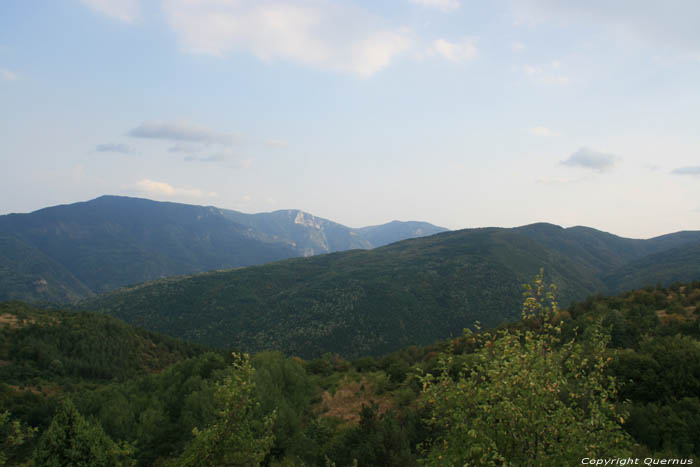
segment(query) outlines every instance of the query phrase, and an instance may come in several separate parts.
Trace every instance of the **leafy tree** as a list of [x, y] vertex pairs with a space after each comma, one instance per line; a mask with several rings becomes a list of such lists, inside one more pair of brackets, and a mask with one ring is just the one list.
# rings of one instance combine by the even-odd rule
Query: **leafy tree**
[[102, 467], [128, 465], [126, 457], [130, 454], [129, 450], [114, 443], [104, 432], [100, 425], [93, 425], [83, 418], [70, 399], [66, 398], [61, 404], [48, 429], [42, 436], [34, 457], [37, 465], [50, 467], [89, 466]]
[[259, 403], [255, 396], [254, 370], [247, 354], [234, 354], [233, 372], [217, 388], [215, 397], [219, 408], [215, 422], [203, 430], [194, 429], [193, 433], [195, 437], [185, 448], [184, 452], [174, 464], [178, 466], [258, 466], [268, 453], [274, 441], [272, 430], [275, 416], [274, 412], [259, 418], [256, 413]]
[[417, 457], [411, 448], [416, 444], [415, 437], [420, 428], [421, 422], [420, 416], [407, 412], [403, 414], [397, 413], [390, 409], [380, 415], [378, 406], [371, 400], [369, 406], [363, 404], [360, 414], [359, 425], [343, 433], [338, 438], [338, 442], [334, 449], [329, 450], [330, 458], [339, 465], [351, 465], [354, 459], [360, 466], [409, 467], [417, 465]]
[[270, 452], [270, 457], [280, 459], [290, 455], [299, 457], [307, 455], [312, 449], [313, 441], [304, 434], [304, 426], [313, 417], [312, 402], [317, 390], [301, 364], [293, 358], [288, 358], [279, 352], [261, 352], [252, 357], [251, 362], [256, 370], [254, 378], [257, 398], [260, 403], [260, 412], [267, 413], [274, 411], [276, 415], [273, 430], [275, 440]]
[[428, 421], [437, 432], [436, 439], [427, 448], [426, 465], [572, 465], [584, 457], [625, 455], [632, 442], [619, 425], [624, 420], [616, 411], [613, 401], [616, 390], [614, 379], [604, 376], [608, 362], [605, 352], [609, 337], [603, 335], [599, 327], [589, 327], [589, 341], [578, 343], [573, 340], [560, 344], [561, 327], [552, 319], [557, 313], [554, 288], [546, 292], [541, 272], [531, 286], [527, 286], [522, 314], [529, 330], [507, 330], [466, 337], [481, 341], [482, 346], [468, 363], [462, 365], [455, 380], [449, 370], [453, 362], [452, 355], [443, 354], [441, 358], [441, 373], [436, 377], [429, 374], [423, 377], [425, 403], [432, 409], [432, 416]]

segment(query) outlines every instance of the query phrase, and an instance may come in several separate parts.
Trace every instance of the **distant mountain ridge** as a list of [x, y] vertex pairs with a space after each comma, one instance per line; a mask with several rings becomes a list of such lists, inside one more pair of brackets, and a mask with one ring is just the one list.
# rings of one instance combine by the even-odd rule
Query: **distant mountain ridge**
[[514, 228], [483, 228], [452, 231], [399, 242], [371, 250], [356, 250], [287, 260], [251, 267], [161, 280], [111, 292], [80, 304], [83, 309], [100, 311], [145, 328], [209, 345], [238, 347], [248, 351], [274, 349], [305, 357], [316, 357], [331, 351], [349, 357], [381, 354], [410, 345], [422, 345], [457, 334], [477, 321], [488, 327], [519, 318], [523, 287], [544, 267], [547, 281], [556, 285], [561, 306], [597, 293], [613, 293], [659, 283], [686, 282], [700, 279], [700, 232], [682, 232], [647, 240], [627, 239], [586, 227], [563, 228], [556, 225], [542, 223]]
[[46, 302], [69, 302], [125, 286], [170, 276], [247, 266], [283, 259], [351, 249], [368, 249], [407, 238], [440, 232], [446, 229], [425, 223], [407, 223], [395, 222], [370, 228], [369, 234], [298, 210], [284, 210], [268, 213], [250, 214], [208, 206], [191, 205], [117, 196], [103, 196], [90, 201], [50, 207], [26, 214], [12, 214], [0, 216], [0, 301], [11, 299]]

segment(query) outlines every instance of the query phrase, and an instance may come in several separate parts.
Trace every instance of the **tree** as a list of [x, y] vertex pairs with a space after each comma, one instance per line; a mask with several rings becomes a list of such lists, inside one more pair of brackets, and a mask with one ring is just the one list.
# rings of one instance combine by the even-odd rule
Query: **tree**
[[127, 448], [118, 446], [106, 435], [100, 425], [93, 425], [83, 418], [70, 399], [66, 397], [61, 404], [49, 427], [40, 440], [39, 445], [34, 455], [35, 463], [42, 466], [51, 467], [86, 466], [107, 467], [129, 465], [127, 456], [131, 453]]
[[467, 334], [466, 338], [477, 342], [481, 347], [459, 370], [456, 379], [449, 373], [455, 359], [449, 352], [440, 356], [440, 372], [436, 377], [429, 374], [423, 377], [423, 401], [433, 412], [427, 421], [437, 433], [432, 443], [426, 447], [425, 465], [573, 465], [583, 457], [624, 456], [632, 442], [619, 425], [624, 421], [612, 402], [616, 391], [615, 381], [604, 374], [610, 360], [604, 355], [609, 338], [603, 334], [600, 326], [593, 328], [586, 341], [560, 343], [561, 327], [553, 321], [558, 311], [553, 287], [547, 292], [541, 271], [531, 286], [527, 285], [522, 313], [529, 330], [503, 330], [495, 333]]
[[175, 461], [176, 466], [200, 466], [204, 467], [217, 466], [258, 466], [269, 451], [274, 441], [272, 430], [275, 412], [260, 417], [258, 413], [259, 404], [255, 396], [254, 369], [250, 363], [248, 354], [234, 354], [233, 372], [217, 387], [215, 398], [218, 408], [216, 419], [210, 426], [202, 430], [194, 429], [193, 433], [195, 437], [186, 447], [180, 458]]
[[7, 411], [0, 413], [0, 466], [6, 465], [8, 461], [12, 461], [16, 452], [27, 440], [32, 438], [36, 432], [36, 428], [32, 428], [24, 426], [17, 420], [11, 420], [11, 414]]

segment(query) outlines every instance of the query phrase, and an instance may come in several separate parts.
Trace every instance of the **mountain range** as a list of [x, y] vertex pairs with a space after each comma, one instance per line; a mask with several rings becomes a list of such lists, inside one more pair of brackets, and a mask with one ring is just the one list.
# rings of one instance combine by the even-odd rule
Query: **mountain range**
[[282, 259], [353, 249], [367, 249], [409, 238], [441, 232], [446, 229], [422, 222], [393, 222], [383, 225], [355, 229], [297, 210], [282, 210], [268, 213], [250, 214], [208, 206], [189, 205], [117, 196], [103, 196], [90, 201], [51, 207], [26, 214], [12, 214], [0, 216], [0, 301], [12, 299], [40, 302], [66, 303], [89, 297], [124, 286], [171, 276], [254, 265]]
[[478, 322], [488, 327], [519, 318], [522, 289], [543, 267], [548, 281], [557, 285], [560, 304], [565, 305], [595, 293], [616, 293], [626, 289], [700, 279], [700, 232], [680, 232], [646, 240], [624, 238], [586, 227], [563, 228], [556, 225], [541, 223], [515, 228], [482, 228], [445, 232], [426, 237], [406, 240], [370, 250], [355, 250], [287, 260], [233, 270], [210, 272], [187, 277], [169, 278], [107, 293], [81, 303], [80, 308], [102, 312], [151, 330], [214, 346], [232, 346], [253, 352], [270, 348], [309, 359], [331, 351], [347, 357], [382, 354], [410, 345], [423, 345], [457, 334]]
[[273, 349], [308, 358], [332, 351], [348, 357], [383, 354], [409, 345], [423, 345], [456, 334], [478, 322], [490, 327], [518, 317], [522, 288], [543, 267], [549, 281], [557, 285], [560, 303], [565, 305], [595, 293], [615, 293], [644, 286], [700, 279], [700, 231], [683, 231], [645, 240], [624, 238], [587, 227], [563, 228], [552, 224], [540, 223], [514, 228], [485, 228], [451, 231], [422, 222], [397, 222], [355, 229], [293, 209], [253, 215], [209, 206], [198, 206], [113, 196], [105, 196], [86, 202], [47, 208], [31, 213], [0, 216], [0, 301], [14, 299], [47, 303], [73, 303], [75, 308], [102, 312], [148, 329], [209, 345], [254, 351]]

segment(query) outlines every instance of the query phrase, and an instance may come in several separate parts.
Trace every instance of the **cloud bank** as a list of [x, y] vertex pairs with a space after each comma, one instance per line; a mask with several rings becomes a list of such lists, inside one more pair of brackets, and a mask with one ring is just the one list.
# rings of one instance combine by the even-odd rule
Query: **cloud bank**
[[468, 38], [455, 43], [444, 39], [438, 39], [433, 42], [433, 48], [438, 54], [447, 59], [454, 62], [472, 60], [478, 55], [478, 49], [474, 44], [474, 40]]
[[235, 51], [247, 51], [263, 61], [285, 60], [328, 70], [351, 73], [361, 76], [370, 76], [388, 65], [397, 56], [408, 49], [412, 41], [407, 29], [382, 27], [378, 19], [361, 9], [341, 2], [331, 2], [327, 0], [279, 0], [237, 1], [223, 2], [219, 0], [170, 0], [162, 4], [169, 24], [185, 50], [194, 53], [222, 56]]
[[681, 175], [700, 176], [700, 166], [686, 166], [684, 167], [680, 167], [672, 170], [671, 173], [675, 175]]
[[167, 183], [152, 180], [144, 177], [135, 184], [135, 189], [140, 192], [158, 196], [181, 196], [199, 198], [214, 198], [219, 196], [214, 192], [206, 192], [202, 190], [194, 188], [183, 188], [175, 187]]
[[181, 142], [200, 143], [211, 144], [216, 143], [226, 145], [230, 145], [239, 141], [239, 137], [231, 133], [223, 133], [219, 132], [187, 122], [177, 121], [173, 122], [161, 121], [146, 121], [137, 127], [129, 131], [128, 135], [132, 137], [139, 138], [157, 139]]
[[603, 153], [587, 147], [583, 147], [561, 162], [562, 165], [573, 167], [577, 167], [595, 171], [601, 173], [611, 170], [614, 166], [618, 158], [612, 154]]
[[103, 15], [128, 23], [132, 23], [138, 19], [139, 19], [141, 12], [140, 0], [82, 0], [83, 3], [95, 11]]

